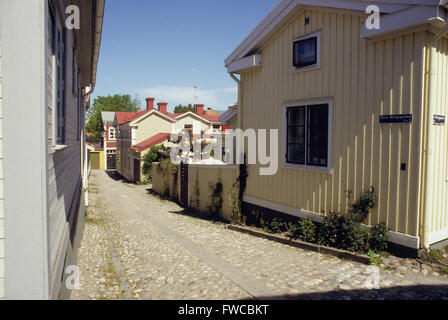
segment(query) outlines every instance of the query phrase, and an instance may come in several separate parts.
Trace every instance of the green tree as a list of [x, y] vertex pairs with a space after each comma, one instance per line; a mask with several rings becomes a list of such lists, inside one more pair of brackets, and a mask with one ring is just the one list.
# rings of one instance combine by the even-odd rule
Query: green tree
[[184, 106], [180, 104], [174, 108], [174, 113], [184, 113], [190, 111], [194, 112], [194, 107], [191, 103], [186, 106]]
[[143, 173], [147, 181], [151, 181], [152, 179], [152, 163], [154, 162], [158, 162], [162, 159], [162, 154], [158, 152], [162, 149], [162, 151], [167, 149], [162, 145], [157, 145], [159, 146], [154, 146], [150, 148], [148, 152], [143, 156]]
[[116, 112], [136, 112], [136, 109], [140, 106], [140, 102], [137, 97], [132, 98], [131, 95], [125, 94], [127, 95], [114, 94], [116, 95], [100, 96], [96, 97], [92, 105], [87, 114], [88, 116], [88, 120], [86, 126], [87, 132], [91, 134], [91, 138], [93, 142], [99, 142], [101, 139], [101, 112], [105, 111]]

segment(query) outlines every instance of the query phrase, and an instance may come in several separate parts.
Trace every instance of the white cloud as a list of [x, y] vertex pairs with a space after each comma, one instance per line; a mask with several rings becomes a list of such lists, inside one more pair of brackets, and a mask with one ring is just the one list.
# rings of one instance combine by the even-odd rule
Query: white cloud
[[229, 87], [231, 88], [226, 88], [222, 90], [222, 92], [229, 93], [237, 93], [238, 91], [238, 87]]
[[[171, 107], [181, 104], [195, 103], [195, 97], [194, 99], [195, 91], [193, 86], [189, 87], [167, 86], [157, 86], [140, 90], [140, 95], [147, 97], [152, 97], [156, 98], [156, 102], [168, 102]], [[231, 87], [233, 88], [228, 88], [213, 90], [203, 90], [199, 87], [197, 95], [198, 97], [197, 102], [213, 108], [225, 108], [232, 103], [235, 97], [228, 97], [232, 93], [237, 94], [237, 87]]]

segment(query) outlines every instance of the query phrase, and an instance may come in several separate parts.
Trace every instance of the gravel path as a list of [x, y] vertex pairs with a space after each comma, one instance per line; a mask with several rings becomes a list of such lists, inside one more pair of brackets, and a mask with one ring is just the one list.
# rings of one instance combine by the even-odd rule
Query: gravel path
[[369, 266], [291, 247], [225, 229], [222, 224], [201, 220], [182, 214], [182, 208], [172, 202], [160, 200], [149, 193], [148, 186], [138, 186], [115, 179], [102, 171], [93, 171], [90, 178], [90, 203], [82, 245], [79, 251], [80, 289], [73, 291], [71, 299], [246, 299], [261, 298], [284, 299], [441, 299], [448, 300], [448, 277], [423, 269], [419, 270], [410, 262], [407, 268], [405, 262], [395, 270], [382, 270]]

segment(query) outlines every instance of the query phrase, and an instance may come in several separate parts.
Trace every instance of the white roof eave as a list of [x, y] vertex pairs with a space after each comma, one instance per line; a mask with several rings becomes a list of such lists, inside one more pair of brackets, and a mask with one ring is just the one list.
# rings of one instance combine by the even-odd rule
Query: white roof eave
[[274, 8], [248, 36], [225, 60], [226, 69], [233, 63], [243, 58], [260, 48], [262, 44], [267, 42], [279, 29], [283, 28], [285, 23], [287, 23], [292, 16], [300, 10], [302, 6], [317, 6], [331, 8], [335, 8], [352, 10], [364, 12], [369, 4], [374, 4], [379, 7], [381, 13], [386, 14], [402, 11], [414, 6], [423, 7], [429, 7], [436, 8], [441, 3], [440, 0], [347, 0], [283, 0]]
[[362, 38], [371, 39], [384, 36], [389, 33], [398, 31], [424, 24], [432, 24], [437, 21], [441, 22], [445, 22], [447, 18], [446, 14], [446, 10], [441, 7], [431, 6], [415, 6], [408, 9], [396, 13], [392, 13], [381, 17], [381, 28], [377, 30], [375, 29], [368, 30], [364, 22], [362, 25], [361, 34]]

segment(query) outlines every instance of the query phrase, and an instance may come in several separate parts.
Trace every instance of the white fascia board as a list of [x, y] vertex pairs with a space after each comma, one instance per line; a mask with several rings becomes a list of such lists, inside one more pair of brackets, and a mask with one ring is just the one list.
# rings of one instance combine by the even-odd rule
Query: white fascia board
[[380, 22], [380, 30], [373, 29], [371, 30], [367, 29], [365, 23], [362, 24], [361, 36], [364, 38], [369, 39], [384, 35], [388, 33], [397, 31], [422, 24], [431, 22], [431, 20], [446, 20], [446, 14], [442, 8], [435, 6], [415, 6], [403, 11], [382, 16]]
[[429, 1], [421, 0], [396, 0], [392, 1], [388, 0], [326, 0], [298, 0], [297, 2], [302, 5], [317, 6], [322, 7], [343, 9], [350, 10], [361, 11], [365, 12], [367, 7], [370, 5], [377, 5], [382, 13], [387, 13], [399, 11], [404, 9], [412, 5], [416, 5], [420, 4], [427, 5]]
[[253, 55], [236, 61], [232, 63], [227, 67], [227, 71], [230, 73], [237, 73], [245, 71], [248, 71], [252, 69], [262, 67], [262, 56], [258, 54], [259, 55]]
[[153, 114], [157, 114], [168, 121], [172, 122], [176, 122], [175, 120], [168, 116], [162, 113], [157, 110], [153, 109], [153, 110], [132, 121], [133, 122], [129, 123], [129, 126], [137, 126], [138, 123]]
[[[388, 13], [397, 12], [409, 8], [410, 5], [423, 4], [429, 4], [423, 0], [397, 0], [393, 1], [381, 0], [377, 1], [355, 0], [283, 0], [276, 6], [248, 36], [229, 56], [225, 61], [226, 68], [232, 63], [246, 56], [252, 50], [258, 46], [265, 38], [273, 35], [276, 28], [283, 22], [288, 20], [295, 12], [298, 7], [307, 6], [332, 8], [354, 10], [364, 12], [369, 4], [376, 4], [382, 13]], [[432, 5], [433, 0], [430, 0]]]
[[233, 62], [245, 56], [253, 47], [279, 23], [287, 14], [295, 8], [297, 4], [297, 0], [283, 0], [276, 6], [248, 36], [231, 54], [225, 61], [225, 65], [228, 66]]
[[176, 117], [176, 120], [178, 120], [183, 118], [187, 116], [191, 116], [207, 124], [208, 124], [212, 123], [208, 120], [204, 118], [203, 118], [195, 113], [194, 113], [190, 111], [188, 112], [183, 114]]

